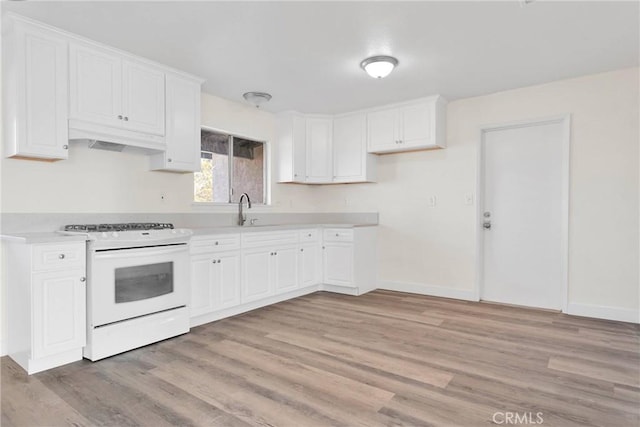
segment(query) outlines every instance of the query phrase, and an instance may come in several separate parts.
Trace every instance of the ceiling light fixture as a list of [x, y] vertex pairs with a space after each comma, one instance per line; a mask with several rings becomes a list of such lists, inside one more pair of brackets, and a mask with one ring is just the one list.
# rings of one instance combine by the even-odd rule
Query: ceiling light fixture
[[398, 61], [396, 58], [389, 56], [373, 56], [366, 59], [362, 61], [360, 65], [371, 77], [376, 78], [383, 78], [390, 74], [393, 69], [398, 65]]
[[247, 92], [243, 94], [244, 99], [253, 105], [258, 109], [264, 103], [268, 102], [272, 97], [269, 93], [261, 92]]

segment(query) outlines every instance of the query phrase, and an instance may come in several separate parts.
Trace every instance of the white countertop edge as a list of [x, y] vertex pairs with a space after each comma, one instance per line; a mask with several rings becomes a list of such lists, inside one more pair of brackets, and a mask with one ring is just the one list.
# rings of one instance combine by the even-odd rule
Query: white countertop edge
[[22, 243], [27, 244], [48, 243], [78, 242], [87, 241], [87, 237], [80, 235], [66, 235], [55, 232], [27, 232], [25, 233], [18, 233], [4, 234], [0, 235], [0, 240], [11, 243]]
[[[352, 228], [377, 226], [378, 224], [369, 223], [351, 224], [339, 223], [341, 224], [284, 224], [276, 225], [232, 226], [192, 227], [184, 227], [192, 230], [194, 236], [200, 236], [220, 234], [228, 234], [246, 232], [260, 232], [290, 230], [297, 230], [319, 228]], [[27, 232], [23, 233], [13, 233], [0, 235], [0, 240], [11, 243], [37, 244], [38, 243], [55, 243], [85, 241], [88, 240], [86, 236], [80, 235], [66, 235], [56, 232]]]

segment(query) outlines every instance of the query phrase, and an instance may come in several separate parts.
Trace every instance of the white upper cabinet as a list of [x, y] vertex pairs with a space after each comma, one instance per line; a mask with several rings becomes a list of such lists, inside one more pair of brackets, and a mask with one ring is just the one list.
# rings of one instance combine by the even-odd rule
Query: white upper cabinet
[[366, 136], [367, 132], [366, 123], [366, 115], [363, 113], [334, 117], [333, 126], [333, 181], [342, 183], [353, 182], [375, 181], [375, 157], [367, 152], [367, 143]]
[[70, 43], [70, 118], [107, 126], [162, 136], [165, 132], [164, 126], [165, 118], [165, 102], [164, 73], [160, 70], [122, 58], [122, 56], [103, 49], [77, 43]]
[[2, 37], [4, 55], [2, 63], [3, 87], [4, 135], [4, 155], [8, 157], [19, 157], [53, 159], [66, 159], [68, 155], [68, 128], [67, 119], [68, 97], [68, 42], [63, 36], [55, 31], [18, 20], [7, 19], [6, 24], [10, 30]]
[[308, 117], [306, 121], [306, 169], [305, 182], [310, 183], [329, 183], [333, 181], [332, 168], [333, 159], [332, 154], [332, 120], [329, 118], [310, 118]]
[[277, 132], [278, 138], [276, 147], [276, 151], [278, 162], [277, 170], [278, 174], [278, 182], [285, 182], [304, 183], [306, 174], [306, 119], [303, 115], [295, 113], [284, 113], [277, 116]]
[[165, 75], [163, 71], [137, 63], [124, 60], [122, 65], [123, 75], [123, 101], [124, 127], [131, 130], [160, 135], [165, 135]]
[[283, 113], [278, 116], [278, 143], [276, 148], [278, 160], [278, 182], [285, 182], [319, 184], [361, 182], [370, 182], [375, 180], [375, 156], [366, 153], [366, 115], [362, 113], [332, 117], [320, 116], [307, 116], [296, 113]]
[[200, 171], [200, 83], [180, 76], [167, 74], [166, 79], [166, 133], [165, 138], [167, 151], [151, 156], [151, 169], [178, 172]]
[[385, 153], [446, 147], [445, 131], [446, 123], [446, 102], [439, 95], [419, 100], [395, 105], [372, 111], [367, 114], [368, 140], [368, 152], [373, 153]]

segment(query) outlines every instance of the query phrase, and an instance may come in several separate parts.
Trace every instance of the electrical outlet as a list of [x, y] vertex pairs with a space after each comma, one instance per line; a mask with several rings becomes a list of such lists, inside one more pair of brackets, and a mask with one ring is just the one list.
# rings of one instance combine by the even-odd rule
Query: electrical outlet
[[427, 206], [430, 207], [435, 207], [436, 205], [436, 196], [429, 196], [427, 200]]
[[467, 193], [466, 195], [465, 193], [464, 201], [465, 205], [466, 205], [470, 206], [474, 204], [474, 198], [472, 193]]

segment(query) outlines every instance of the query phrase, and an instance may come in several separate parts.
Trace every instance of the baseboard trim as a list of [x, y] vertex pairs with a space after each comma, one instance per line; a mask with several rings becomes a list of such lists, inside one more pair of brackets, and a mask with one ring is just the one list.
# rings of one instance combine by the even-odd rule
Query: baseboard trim
[[570, 315], [618, 321], [634, 323], [640, 323], [640, 311], [629, 309], [576, 303], [569, 303], [567, 307], [566, 313]]
[[457, 299], [471, 301], [478, 301], [476, 293], [473, 289], [468, 290], [451, 288], [441, 286], [437, 286], [425, 284], [405, 282], [379, 281], [378, 284], [378, 289], [390, 290], [438, 297]]

